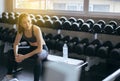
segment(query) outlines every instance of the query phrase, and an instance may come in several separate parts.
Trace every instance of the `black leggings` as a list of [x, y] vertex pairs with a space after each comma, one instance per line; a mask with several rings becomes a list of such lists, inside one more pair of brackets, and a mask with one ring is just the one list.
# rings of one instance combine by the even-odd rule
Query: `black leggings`
[[[41, 53], [40, 54], [36, 54], [29, 58], [32, 59], [33, 59], [35, 63], [34, 62], [35, 66], [34, 64], [34, 71], [33, 69], [34, 73], [34, 81], [39, 81], [39, 78], [42, 72], [42, 61], [46, 60], [48, 55], [48, 49], [46, 45], [43, 45], [43, 49]], [[11, 50], [7, 53], [9, 53], [8, 56], [8, 64], [7, 62], [8, 73], [6, 74], [12, 74], [13, 70], [15, 70], [17, 67], [18, 63], [15, 61], [14, 54], [13, 50]], [[19, 48], [19, 49], [18, 53], [21, 54], [26, 54], [36, 49], [38, 47], [32, 46], [29, 48]]]

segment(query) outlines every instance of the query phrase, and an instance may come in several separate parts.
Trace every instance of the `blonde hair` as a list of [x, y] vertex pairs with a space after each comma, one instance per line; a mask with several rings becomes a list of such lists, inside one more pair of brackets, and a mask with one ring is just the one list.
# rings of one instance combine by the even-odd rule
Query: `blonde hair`
[[18, 24], [18, 32], [21, 33], [25, 30], [24, 29], [21, 25], [22, 19], [26, 17], [30, 17], [31, 16], [27, 13], [21, 13], [19, 16], [17, 26]]

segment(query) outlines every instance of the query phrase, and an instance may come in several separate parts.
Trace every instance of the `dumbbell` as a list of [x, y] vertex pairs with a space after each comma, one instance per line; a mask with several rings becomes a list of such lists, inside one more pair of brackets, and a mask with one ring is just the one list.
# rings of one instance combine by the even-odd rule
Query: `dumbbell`
[[71, 30], [71, 25], [72, 25], [70, 21], [65, 21], [62, 25], [62, 29], [65, 30]]
[[107, 24], [104, 29], [104, 33], [107, 34], [113, 34], [114, 33], [114, 29], [112, 25]]
[[15, 13], [14, 12], [10, 12], [9, 14], [8, 12], [8, 23], [11, 24], [15, 24], [16, 23], [15, 18]]
[[59, 20], [63, 23], [62, 24], [66, 21], [67, 21], [67, 18], [65, 16], [62, 16], [62, 18], [61, 16]]
[[81, 31], [84, 32], [90, 32], [90, 25], [87, 23], [83, 23], [81, 27]]
[[56, 45], [63, 37], [63, 35], [61, 34], [57, 34], [54, 36], [53, 37], [51, 40], [48, 40], [50, 50], [51, 49], [52, 50], [56, 50], [58, 46]]
[[74, 22], [71, 26], [71, 30], [74, 31], [80, 31], [80, 28], [78, 23]]
[[120, 26], [119, 26], [115, 29], [116, 35], [120, 35]]
[[101, 33], [102, 32], [102, 28], [100, 24], [96, 23], [93, 25], [92, 32], [95, 33]]
[[76, 22], [79, 24], [79, 28], [81, 28], [81, 27], [84, 22], [84, 20], [80, 18], [79, 19], [78, 18]]
[[101, 47], [99, 48], [98, 48], [97, 52], [97, 56], [101, 58], [109, 58], [109, 54], [112, 49], [113, 49], [113, 45], [111, 41], [105, 41]]
[[37, 20], [44, 18], [40, 15], [36, 15], [35, 18]]
[[99, 47], [101, 47], [102, 43], [102, 41], [98, 39], [93, 40], [86, 48], [85, 51], [85, 55], [90, 56], [97, 56], [97, 54], [96, 54]]
[[67, 20], [71, 22], [71, 24], [72, 24], [77, 21], [76, 18], [72, 17], [71, 17]]
[[8, 23], [8, 12], [3, 12], [2, 15], [2, 23]]
[[62, 29], [62, 22], [59, 20], [57, 20], [53, 22], [53, 28], [56, 29]]
[[53, 39], [49, 40], [49, 44], [51, 45], [50, 48], [52, 50], [57, 50], [57, 46], [58, 47], [56, 44], [63, 38], [63, 35], [61, 34], [55, 34], [57, 35], [53, 36]]
[[68, 41], [69, 43], [72, 38], [71, 36], [67, 35], [66, 36], [62, 36], [64, 37], [56, 43], [56, 48], [58, 51], [62, 51], [62, 48], [65, 42], [68, 46]]
[[85, 49], [89, 44], [89, 39], [87, 38], [83, 38], [79, 43], [74, 46], [74, 50], [73, 51], [78, 54], [81, 55], [85, 53]]
[[117, 27], [117, 22], [113, 20], [111, 20], [111, 22], [110, 20], [108, 24], [113, 26], [114, 29], [118, 28]]
[[111, 51], [109, 57], [110, 59], [119, 60], [120, 60], [120, 43], [117, 43], [113, 49]]
[[35, 18], [35, 15], [33, 14], [29, 14], [30, 16], [30, 18]]
[[45, 21], [44, 27], [45, 26], [47, 28], [53, 28], [53, 21], [50, 19], [46, 20]]
[[93, 28], [94, 23], [95, 23], [93, 19], [89, 19], [85, 22], [89, 24], [91, 29]]
[[37, 20], [35, 18], [31, 18], [32, 22], [32, 24], [36, 24], [35, 25], [37, 24]]
[[6, 40], [10, 43], [14, 43], [14, 42], [17, 32], [15, 29], [11, 29], [7, 38], [8, 39], [10, 40]]
[[80, 42], [80, 38], [78, 37], [72, 37], [70, 41], [67, 43], [68, 47], [69, 54], [70, 53], [74, 53], [74, 47]]
[[50, 50], [50, 46], [51, 46], [49, 42], [49, 41], [53, 39], [53, 34], [49, 33], [47, 35], [46, 33], [45, 39], [44, 39], [46, 43], [46, 44]]
[[45, 27], [44, 24], [45, 26], [45, 21], [42, 19], [37, 19], [36, 25], [40, 27]]
[[99, 24], [102, 30], [102, 32], [103, 32], [106, 22], [103, 20], [98, 20], [97, 24]]
[[107, 34], [114, 34], [116, 32], [114, 31], [117, 27], [117, 22], [113, 21], [111, 21], [107, 24], [106, 25], [104, 29], [104, 32]]
[[51, 19], [54, 23], [56, 20], [59, 20], [58, 16], [52, 16]]
[[43, 18], [45, 21], [48, 20], [50, 20], [51, 19], [49, 15], [44, 15]]
[[8, 32], [9, 32], [9, 28], [4, 28], [0, 33], [0, 41], [1, 39], [4, 43], [4, 39], [3, 41], [4, 37], [6, 37]]

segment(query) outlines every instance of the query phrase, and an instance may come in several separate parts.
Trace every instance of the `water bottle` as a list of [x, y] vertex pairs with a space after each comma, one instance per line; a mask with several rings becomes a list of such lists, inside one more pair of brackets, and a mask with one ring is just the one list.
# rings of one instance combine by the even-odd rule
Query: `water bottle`
[[63, 56], [64, 60], [67, 60], [68, 56], [68, 48], [66, 42], [63, 46]]

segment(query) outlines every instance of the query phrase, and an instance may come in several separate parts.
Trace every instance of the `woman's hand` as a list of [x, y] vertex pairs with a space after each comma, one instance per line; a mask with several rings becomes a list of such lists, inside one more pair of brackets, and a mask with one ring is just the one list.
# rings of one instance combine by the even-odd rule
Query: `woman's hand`
[[15, 56], [16, 63], [17, 62], [21, 62], [25, 59], [25, 55], [19, 54]]

